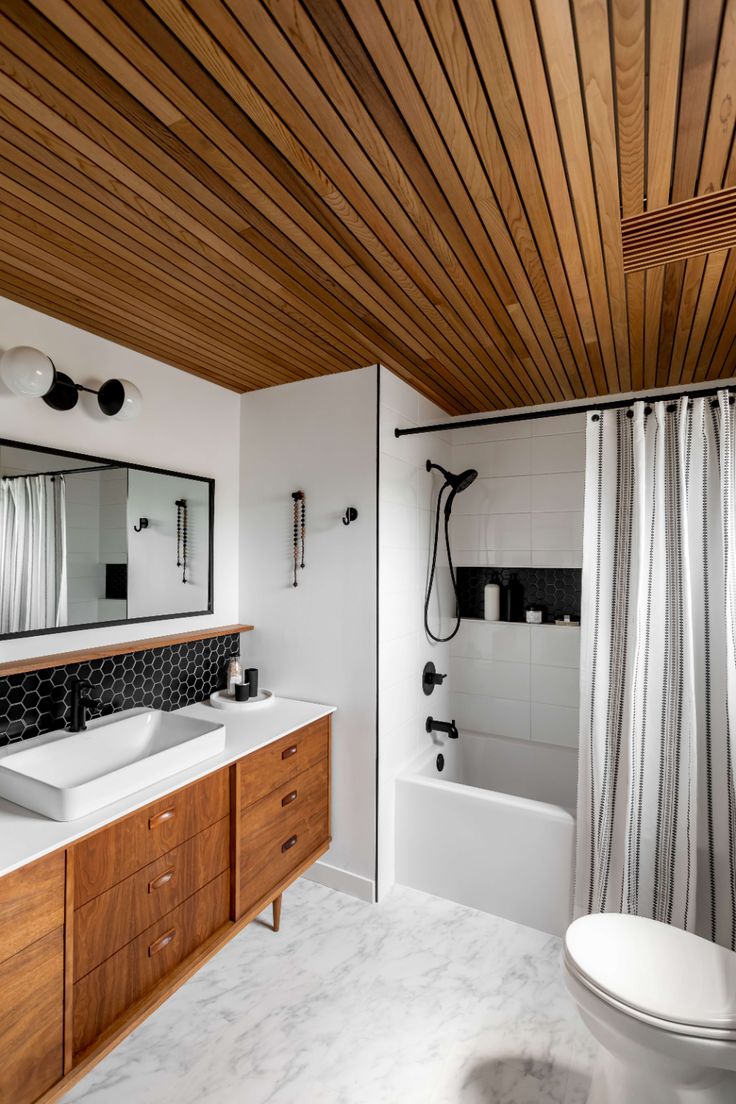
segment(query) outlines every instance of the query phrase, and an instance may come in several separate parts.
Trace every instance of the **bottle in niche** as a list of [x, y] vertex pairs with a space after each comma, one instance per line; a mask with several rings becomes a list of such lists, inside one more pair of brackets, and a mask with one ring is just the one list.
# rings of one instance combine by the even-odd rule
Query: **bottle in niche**
[[243, 681], [243, 669], [239, 658], [237, 654], [233, 654], [228, 662], [227, 671], [227, 692], [230, 697], [235, 697], [234, 685]]

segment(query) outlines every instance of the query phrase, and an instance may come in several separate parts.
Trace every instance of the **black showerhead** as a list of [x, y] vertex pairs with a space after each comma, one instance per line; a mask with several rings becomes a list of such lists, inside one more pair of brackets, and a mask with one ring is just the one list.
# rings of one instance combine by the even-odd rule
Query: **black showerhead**
[[440, 465], [427, 460], [426, 465], [427, 472], [436, 469], [441, 472], [445, 479], [447, 485], [451, 487], [454, 492], [463, 492], [477, 478], [478, 472], [474, 469], [468, 469], [458, 474], [449, 473], [445, 468]]
[[445, 468], [440, 465], [427, 460], [426, 465], [427, 472], [433, 469], [440, 471], [445, 480], [445, 485], [450, 487], [451, 491], [445, 503], [445, 515], [449, 517], [455, 495], [467, 489], [474, 481], [478, 475], [477, 469], [468, 469], [458, 474], [449, 473]]

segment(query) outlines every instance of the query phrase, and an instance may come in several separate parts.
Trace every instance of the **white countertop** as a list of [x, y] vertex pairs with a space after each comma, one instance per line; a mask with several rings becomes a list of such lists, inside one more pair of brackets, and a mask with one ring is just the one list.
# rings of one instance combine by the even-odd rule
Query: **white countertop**
[[209, 774], [298, 729], [334, 712], [336, 707], [282, 698], [274, 698], [269, 704], [244, 709], [242, 713], [216, 709], [205, 703], [190, 706], [174, 712], [226, 725], [225, 751], [215, 756], [77, 820], [66, 822], [54, 821], [0, 798], [0, 877], [47, 854], [67, 846], [74, 841], [192, 782]]

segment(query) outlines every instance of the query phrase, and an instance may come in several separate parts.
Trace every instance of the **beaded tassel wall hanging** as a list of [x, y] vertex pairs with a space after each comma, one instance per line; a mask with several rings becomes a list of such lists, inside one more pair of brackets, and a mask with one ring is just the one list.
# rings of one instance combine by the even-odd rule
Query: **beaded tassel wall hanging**
[[177, 567], [182, 567], [182, 583], [187, 583], [187, 572], [188, 564], [187, 560], [188, 544], [188, 513], [187, 500], [182, 498], [175, 501], [177, 509]]
[[305, 496], [302, 490], [291, 492], [294, 503], [293, 508], [293, 588], [298, 585], [297, 574], [298, 568], [305, 569], [305, 537], [306, 517]]

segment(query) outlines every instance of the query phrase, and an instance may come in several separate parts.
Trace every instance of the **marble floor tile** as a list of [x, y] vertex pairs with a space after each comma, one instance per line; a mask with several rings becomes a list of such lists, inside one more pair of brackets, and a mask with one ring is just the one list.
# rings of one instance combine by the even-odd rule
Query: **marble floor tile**
[[559, 939], [493, 916], [398, 886], [378, 906], [368, 905], [303, 879], [285, 894], [281, 931], [277, 936], [260, 920], [247, 928], [64, 1097], [64, 1104], [307, 1104], [584, 1104], [595, 1051], [562, 985]]

